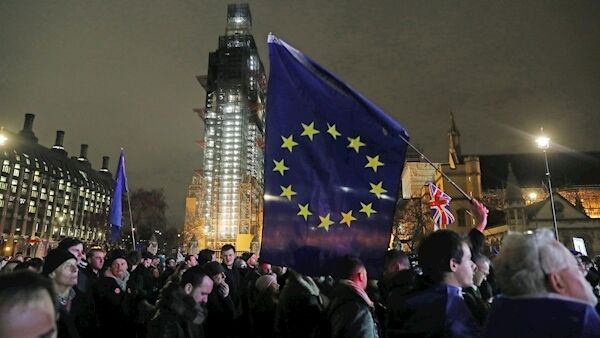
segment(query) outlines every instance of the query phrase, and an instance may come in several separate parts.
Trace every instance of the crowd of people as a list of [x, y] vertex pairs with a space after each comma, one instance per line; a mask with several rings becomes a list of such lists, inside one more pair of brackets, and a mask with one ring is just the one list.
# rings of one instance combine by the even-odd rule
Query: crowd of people
[[340, 258], [330, 276], [306, 276], [284, 267], [273, 266], [253, 253], [238, 254], [232, 245], [224, 245], [220, 251], [221, 263], [216, 260], [216, 252], [206, 249], [178, 260], [174, 258], [162, 259], [150, 253], [115, 249], [107, 252], [98, 246], [84, 250], [84, 244], [73, 238], [64, 239], [42, 259], [17, 255], [5, 263], [0, 274], [0, 338], [57, 337], [147, 337], [151, 338], [234, 337], [280, 337], [284, 338], [361, 337], [600, 337], [600, 317], [598, 313], [598, 266], [589, 258], [570, 251], [553, 237], [552, 232], [542, 229], [529, 234], [510, 233], [504, 239], [500, 253], [496, 258], [482, 254], [486, 209], [475, 201], [480, 224], [463, 237], [449, 230], [434, 231], [422, 241], [414, 258], [396, 249], [386, 252], [383, 276], [374, 281], [359, 258], [350, 256]]

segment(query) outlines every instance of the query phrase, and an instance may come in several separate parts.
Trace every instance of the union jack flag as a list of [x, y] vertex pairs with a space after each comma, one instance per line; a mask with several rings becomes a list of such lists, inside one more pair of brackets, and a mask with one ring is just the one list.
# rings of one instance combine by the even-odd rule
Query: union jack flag
[[433, 183], [429, 183], [430, 199], [430, 208], [432, 215], [436, 228], [441, 229], [446, 228], [446, 225], [453, 223], [455, 219], [450, 210], [450, 204], [451, 198], [440, 189]]

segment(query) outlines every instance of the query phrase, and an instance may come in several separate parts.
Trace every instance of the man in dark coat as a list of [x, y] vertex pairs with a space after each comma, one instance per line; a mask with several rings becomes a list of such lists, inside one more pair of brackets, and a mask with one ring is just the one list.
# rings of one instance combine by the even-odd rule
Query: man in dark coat
[[226, 338], [234, 336], [234, 329], [233, 324], [235, 313], [234, 305], [229, 294], [229, 287], [226, 280], [224, 268], [217, 262], [209, 262], [204, 265], [203, 268], [208, 276], [212, 279], [214, 284], [213, 289], [208, 297], [207, 306], [208, 314], [205, 325], [205, 332], [207, 337], [219, 337]]
[[169, 282], [161, 292], [161, 295], [157, 305], [158, 310], [148, 325], [148, 338], [200, 338], [205, 337], [203, 327], [206, 316], [206, 312], [205, 305], [212, 290], [213, 286], [213, 282], [198, 265], [189, 269], [184, 272], [179, 282]]
[[275, 329], [279, 337], [284, 338], [315, 338], [319, 337], [321, 327], [324, 321], [327, 306], [329, 302], [327, 298], [323, 296], [313, 279], [288, 269], [289, 276], [285, 286], [281, 291], [275, 318]]
[[423, 277], [418, 280], [414, 292], [404, 295], [395, 296], [392, 291], [389, 302], [390, 306], [386, 329], [387, 337], [478, 337], [481, 329], [474, 319], [461, 294], [461, 288], [471, 286], [473, 282], [473, 274], [475, 266], [471, 259], [471, 252], [467, 243], [457, 234], [448, 230], [441, 230], [431, 234], [424, 239], [419, 249], [419, 261], [423, 271]]
[[366, 293], [367, 283], [368, 282], [366, 269], [363, 263], [357, 257], [344, 257], [339, 261], [337, 266], [339, 270], [338, 275], [340, 279], [332, 294], [332, 300], [327, 312], [330, 325], [330, 333], [332, 338], [379, 338], [378, 326], [375, 319], [374, 310], [374, 305]]

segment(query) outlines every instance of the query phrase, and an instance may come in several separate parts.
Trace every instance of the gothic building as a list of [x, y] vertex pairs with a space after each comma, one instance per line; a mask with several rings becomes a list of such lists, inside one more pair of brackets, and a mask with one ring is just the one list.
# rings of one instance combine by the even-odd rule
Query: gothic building
[[203, 149], [203, 166], [194, 176], [186, 204], [186, 223], [184, 227], [185, 239], [189, 241], [194, 235], [199, 242], [199, 246], [217, 250], [224, 244], [233, 244], [241, 251], [258, 251], [260, 243], [262, 218], [264, 125], [264, 106], [266, 95], [266, 79], [263, 66], [258, 54], [255, 42], [251, 33], [252, 19], [248, 4], [228, 5], [225, 35], [219, 37], [219, 45], [217, 50], [209, 54], [208, 75], [197, 77], [206, 92], [206, 108], [196, 110], [202, 119], [205, 127], [204, 139], [198, 142]]
[[[528, 231], [543, 227], [554, 228], [549, 197], [543, 152], [524, 154], [476, 155], [462, 155], [460, 151], [461, 139], [452, 114], [449, 134], [449, 163], [441, 165], [443, 171], [459, 185], [469, 196], [482, 200], [490, 210], [488, 227], [486, 231], [490, 244], [498, 244], [507, 231]], [[573, 248], [573, 237], [583, 238], [589, 255], [600, 254], [600, 180], [597, 174], [600, 170], [600, 152], [548, 152], [548, 158], [553, 186], [559, 238], [567, 247]], [[445, 192], [453, 198], [452, 210], [456, 217], [456, 222], [448, 227], [464, 234], [476, 223], [469, 213], [469, 201], [451, 185], [438, 175], [438, 179]]]

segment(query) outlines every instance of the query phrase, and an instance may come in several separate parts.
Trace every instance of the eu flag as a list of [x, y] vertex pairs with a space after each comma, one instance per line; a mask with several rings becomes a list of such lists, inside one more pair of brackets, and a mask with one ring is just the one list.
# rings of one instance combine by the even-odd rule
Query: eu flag
[[307, 275], [321, 275], [330, 273], [328, 266], [332, 259], [349, 254], [361, 257], [371, 275], [379, 275], [382, 270], [383, 258], [388, 246], [393, 218], [407, 146], [400, 136], [408, 140], [408, 134], [402, 126], [365, 98], [325, 69], [282, 40], [269, 35], [270, 71], [268, 87], [266, 125], [264, 223], [261, 258], [278, 265], [289, 266]]
[[109, 217], [109, 224], [111, 224], [111, 237], [113, 241], [118, 240], [122, 226], [122, 195], [128, 191], [127, 184], [127, 180], [125, 170], [125, 160], [123, 150], [121, 151], [117, 168], [115, 184]]

